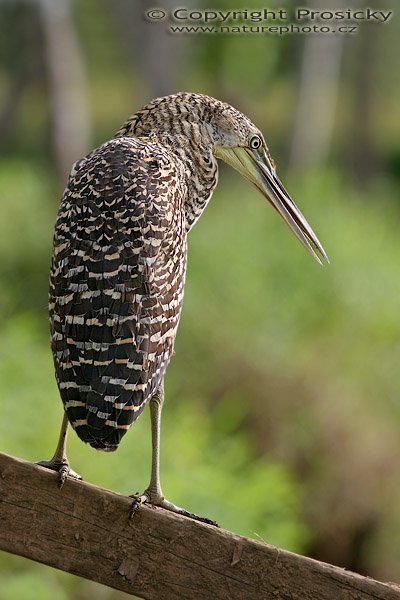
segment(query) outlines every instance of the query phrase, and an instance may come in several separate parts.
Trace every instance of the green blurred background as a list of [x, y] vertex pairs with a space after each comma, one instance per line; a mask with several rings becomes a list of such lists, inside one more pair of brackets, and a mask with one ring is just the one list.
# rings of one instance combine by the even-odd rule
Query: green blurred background
[[[314, 263], [256, 191], [227, 168], [221, 167], [220, 183], [209, 207], [190, 237], [186, 295], [175, 355], [168, 370], [162, 440], [162, 477], [165, 494], [174, 502], [219, 521], [224, 528], [388, 581], [400, 579], [400, 238], [398, 234], [400, 211], [399, 25], [396, 15], [386, 24], [360, 22], [355, 35], [172, 35], [165, 20], [151, 23], [142, 17], [154, 2], [123, 0], [4, 0], [0, 2], [0, 450], [31, 460], [49, 458], [54, 450], [62, 414], [48, 342], [47, 285], [53, 227], [61, 191], [72, 162], [113, 135], [125, 119], [152, 97], [181, 90], [204, 92], [229, 102], [249, 116], [264, 132], [282, 179], [320, 238], [331, 259], [331, 267], [322, 268]], [[146, 487], [150, 468], [150, 421], [147, 410], [114, 454], [97, 453], [70, 435], [69, 460], [85, 480], [127, 494]], [[125, 595], [3, 552], [0, 556], [0, 600], [117, 599]], [[184, 6], [230, 10], [229, 0], [189, 0]], [[342, 8], [341, 2], [312, 1], [313, 8]], [[396, 9], [394, 0], [376, 1], [375, 9]], [[287, 0], [267, 7], [293, 9], [296, 4]], [[167, 10], [182, 4], [166, 0], [156, 3]], [[260, 1], [248, 0], [243, 8], [260, 9]], [[357, 9], [370, 5], [360, 0]]]

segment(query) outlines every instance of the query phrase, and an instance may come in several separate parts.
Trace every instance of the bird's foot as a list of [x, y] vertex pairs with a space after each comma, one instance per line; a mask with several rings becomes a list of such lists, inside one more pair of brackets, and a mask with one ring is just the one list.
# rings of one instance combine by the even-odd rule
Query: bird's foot
[[75, 479], [82, 480], [81, 476], [70, 468], [69, 463], [67, 459], [63, 459], [62, 461], [58, 462], [51, 460], [45, 460], [37, 462], [38, 465], [52, 470], [58, 472], [59, 476], [59, 479], [57, 484], [59, 488], [62, 488], [65, 482], [67, 476]]
[[149, 490], [145, 490], [142, 494], [138, 493], [132, 495], [133, 501], [130, 513], [130, 518], [131, 520], [139, 508], [144, 504], [148, 504], [162, 508], [204, 523], [219, 527], [218, 523], [208, 518], [199, 516], [180, 507], [167, 500], [162, 494], [152, 492]]

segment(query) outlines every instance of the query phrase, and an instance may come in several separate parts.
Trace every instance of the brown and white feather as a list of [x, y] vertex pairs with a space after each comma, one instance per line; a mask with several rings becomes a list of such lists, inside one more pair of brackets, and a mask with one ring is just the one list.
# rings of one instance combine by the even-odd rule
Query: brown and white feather
[[218, 173], [217, 163], [212, 153], [213, 137], [234, 135], [245, 144], [251, 124], [246, 117], [228, 105], [207, 96], [183, 93], [154, 100], [126, 122], [113, 138], [74, 164], [60, 207], [56, 224], [51, 272], [49, 305], [52, 345], [57, 381], [68, 419], [82, 440], [99, 449], [114, 450], [127, 430], [162, 383], [173, 349], [182, 306], [186, 268], [187, 234], [205, 208], [217, 183]]

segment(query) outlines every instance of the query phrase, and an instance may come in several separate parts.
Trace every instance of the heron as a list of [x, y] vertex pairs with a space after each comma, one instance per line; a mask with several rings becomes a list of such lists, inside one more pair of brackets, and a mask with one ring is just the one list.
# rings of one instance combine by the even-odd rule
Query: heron
[[111, 140], [107, 141], [74, 164], [61, 200], [55, 228], [50, 278], [49, 309], [51, 340], [56, 379], [63, 404], [64, 414], [58, 443], [53, 459], [38, 463], [59, 472], [60, 488], [68, 476], [80, 478], [70, 467], [65, 450], [69, 423], [81, 440], [98, 450], [115, 451], [126, 432], [149, 404], [151, 418], [152, 452], [150, 483], [144, 492], [134, 495], [132, 512], [145, 503], [190, 516], [197, 517], [166, 499], [163, 494], [160, 481], [160, 428], [164, 394], [164, 376], [172, 354], [182, 308], [187, 260], [187, 236], [207, 206], [218, 181], [218, 160], [224, 161], [255, 186], [276, 210], [309, 253], [321, 264], [329, 260], [319, 240], [281, 183], [263, 134], [246, 116], [228, 104], [203, 94], [182, 92], [154, 99], [126, 121]]

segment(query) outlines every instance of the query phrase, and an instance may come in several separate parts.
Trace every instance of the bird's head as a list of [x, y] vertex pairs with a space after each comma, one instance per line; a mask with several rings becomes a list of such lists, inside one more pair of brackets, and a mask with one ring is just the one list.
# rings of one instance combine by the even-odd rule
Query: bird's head
[[[216, 167], [213, 157], [224, 161], [257, 187], [285, 221], [294, 234], [316, 260], [329, 262], [327, 255], [314, 232], [283, 186], [277, 175], [275, 165], [262, 134], [246, 116], [229, 105], [206, 95], [191, 93], [179, 93], [153, 100], [124, 124], [117, 134], [118, 136], [129, 135], [149, 137], [154, 136], [158, 139], [171, 144], [176, 152], [189, 158], [189, 162], [201, 164], [204, 174]], [[211, 177], [211, 189], [205, 191], [205, 198], [209, 198], [216, 183], [215, 177]], [[204, 207], [206, 200], [195, 217], [197, 219]], [[199, 186], [196, 191], [199, 195]]]
[[214, 110], [210, 111], [210, 120], [205, 125], [212, 142], [212, 152], [215, 157], [224, 161], [257, 187], [263, 195], [272, 205], [287, 224], [293, 233], [313, 257], [320, 263], [329, 260], [320, 242], [310, 226], [282, 184], [277, 174], [275, 164], [270, 154], [263, 135], [253, 123], [244, 115], [229, 105], [215, 101]]

